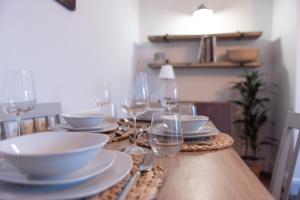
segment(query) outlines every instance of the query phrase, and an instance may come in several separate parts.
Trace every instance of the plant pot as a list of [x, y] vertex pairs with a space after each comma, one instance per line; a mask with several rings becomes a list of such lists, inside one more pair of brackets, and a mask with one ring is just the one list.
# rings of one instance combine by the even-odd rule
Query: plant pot
[[247, 157], [242, 157], [242, 158], [248, 166], [257, 177], [259, 177], [260, 174], [262, 170], [263, 166], [262, 160], [257, 159], [259, 158]]

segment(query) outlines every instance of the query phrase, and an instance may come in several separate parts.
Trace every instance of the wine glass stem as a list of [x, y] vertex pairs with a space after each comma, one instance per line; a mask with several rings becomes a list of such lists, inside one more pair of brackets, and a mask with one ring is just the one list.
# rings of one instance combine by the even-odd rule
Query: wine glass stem
[[171, 113], [172, 109], [173, 108], [167, 107], [167, 113]]
[[137, 116], [133, 115], [134, 124], [133, 135], [134, 136], [133, 141], [133, 145], [136, 146], [137, 136], [138, 138], [136, 128], [136, 117]]
[[22, 118], [19, 116], [16, 117], [17, 123], [17, 136], [21, 136], [21, 126]]

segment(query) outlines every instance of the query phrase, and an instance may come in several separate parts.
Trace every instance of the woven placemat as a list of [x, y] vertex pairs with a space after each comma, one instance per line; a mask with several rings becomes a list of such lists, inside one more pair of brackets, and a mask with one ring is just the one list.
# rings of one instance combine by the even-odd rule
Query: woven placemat
[[129, 137], [132, 133], [133, 132], [132, 128], [128, 128], [130, 129], [128, 131], [123, 133], [120, 135], [116, 135], [115, 132], [117, 130], [113, 131], [112, 131], [106, 134], [110, 137], [109, 143], [110, 142], [116, 142], [124, 140], [128, 138], [129, 138]]
[[[232, 146], [234, 142], [234, 140], [230, 135], [222, 133], [217, 134], [219, 135], [213, 136], [204, 141], [196, 142], [198, 141], [190, 141], [190, 143], [184, 143], [182, 148], [181, 151], [186, 152], [201, 151], [216, 150], [226, 148]], [[137, 140], [137, 144], [144, 147], [150, 148], [149, 142], [147, 134], [144, 134]]]
[[[126, 132], [121, 135], [117, 135], [116, 136], [115, 131], [118, 131], [116, 130], [106, 133], [110, 136], [110, 141], [108, 142], [116, 142], [124, 140], [130, 137], [133, 133], [133, 128], [131, 125], [130, 127], [127, 132]], [[121, 119], [119, 119], [118, 122], [119, 126], [125, 125], [129, 125], [129, 124], [125, 122]], [[144, 124], [137, 124], [137, 129], [143, 128]], [[139, 131], [138, 129], [137, 131]]]
[[[110, 137], [110, 142], [116, 142], [121, 141], [128, 138], [130, 139], [130, 142], [132, 142], [133, 137], [130, 136], [133, 136], [133, 127], [130, 127], [127, 132], [125, 132], [120, 135], [116, 135], [115, 132], [116, 131], [118, 130], [116, 130], [112, 131], [108, 133], [107, 133]], [[142, 126], [137, 126], [137, 130], [138, 138], [141, 134], [142, 132]]]
[[[163, 168], [157, 165], [155, 165], [152, 170], [148, 172], [143, 174], [129, 193], [127, 199], [142, 200], [146, 200], [155, 199], [157, 195], [159, 187], [162, 185], [165, 172]], [[133, 158], [133, 167], [130, 174], [122, 181], [116, 185], [104, 192], [100, 194], [96, 197], [92, 198], [94, 200], [115, 200], [123, 189], [128, 180], [133, 173], [135, 173], [138, 169], [142, 160], [142, 156], [139, 156], [135, 155], [131, 158]]]

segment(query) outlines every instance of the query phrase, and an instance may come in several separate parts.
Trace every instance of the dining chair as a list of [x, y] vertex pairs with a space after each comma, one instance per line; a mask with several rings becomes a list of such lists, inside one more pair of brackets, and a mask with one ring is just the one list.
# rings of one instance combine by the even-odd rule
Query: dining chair
[[196, 105], [197, 114], [200, 115], [204, 115], [209, 117], [220, 131], [226, 133], [231, 134], [232, 132], [232, 113], [231, 104], [228, 102], [194, 102], [195, 107]]
[[299, 134], [300, 126], [300, 113], [288, 112], [282, 136], [280, 141], [280, 145], [278, 151], [276, 159], [270, 186], [270, 190], [275, 199], [277, 200], [281, 199], [286, 200], [288, 199], [291, 186], [292, 182], [293, 175], [296, 164], [297, 159], [300, 145], [300, 137], [296, 137], [296, 129]]
[[197, 115], [197, 113], [195, 105], [193, 103], [189, 103], [181, 102], [173, 109], [172, 108], [172, 112], [174, 112], [185, 115]]
[[[26, 113], [23, 117], [22, 115], [21, 131], [21, 135], [34, 133], [35, 132], [41, 132], [46, 131], [48, 127], [54, 126], [56, 124], [60, 122], [60, 115], [62, 111], [60, 103], [39, 103], [32, 112]], [[14, 117], [0, 109], [0, 125], [1, 135], [0, 139], [4, 139], [10, 136], [18, 135], [17, 134], [17, 122]]]

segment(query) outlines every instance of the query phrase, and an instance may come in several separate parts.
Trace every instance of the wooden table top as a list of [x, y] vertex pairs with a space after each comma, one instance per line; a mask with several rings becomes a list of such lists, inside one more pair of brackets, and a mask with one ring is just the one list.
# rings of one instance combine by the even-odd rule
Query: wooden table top
[[[270, 193], [241, 159], [240, 157], [233, 148], [227, 148], [222, 150], [202, 152], [180, 152], [176, 158], [175, 162], [168, 166], [168, 172], [163, 185], [160, 189], [158, 196], [158, 200], [197, 200], [201, 199], [208, 200], [256, 200], [274, 199], [273, 198]], [[125, 141], [108, 144], [106, 148], [120, 150], [130, 144], [126, 139]]]
[[240, 158], [233, 148], [228, 148], [223, 150], [195, 153], [180, 153], [178, 157], [179, 161], [178, 165], [172, 166], [163, 186], [160, 191], [159, 198], [157, 199], [166, 200], [168, 199], [173, 200], [181, 199], [190, 200], [198, 199], [217, 200], [242, 200], [253, 200], [274, 199], [268, 191]]

